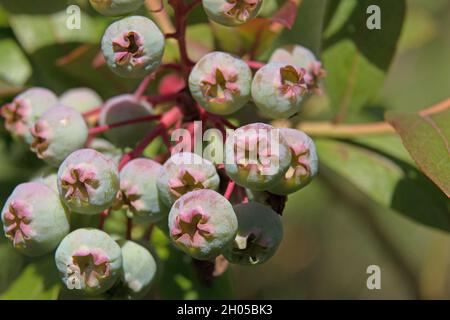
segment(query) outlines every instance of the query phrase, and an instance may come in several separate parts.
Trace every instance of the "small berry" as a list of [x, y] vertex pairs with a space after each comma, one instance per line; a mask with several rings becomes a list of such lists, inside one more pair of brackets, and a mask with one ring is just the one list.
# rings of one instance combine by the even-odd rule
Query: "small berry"
[[261, 7], [263, 0], [203, 0], [203, 6], [205, 11], [211, 20], [220, 24], [227, 26], [236, 26], [247, 22], [252, 19], [256, 17]]
[[121, 243], [122, 257], [122, 269], [121, 282], [118, 286], [118, 288], [114, 288], [114, 298], [127, 299], [127, 300], [144, 298], [143, 297], [147, 294], [150, 289], [156, 274], [157, 268], [156, 262], [149, 250], [133, 241], [126, 241]]
[[61, 275], [64, 285], [70, 290], [75, 290], [78, 292], [91, 295], [100, 294], [112, 287], [121, 274], [122, 266], [122, 255], [120, 247], [109, 235], [102, 231], [94, 229], [77, 229], [69, 234], [62, 240], [55, 253], [55, 259], [56, 265]]
[[58, 190], [64, 202], [69, 208], [75, 212], [85, 214], [97, 214], [111, 206], [116, 196], [119, 189], [119, 175], [117, 166], [109, 159], [100, 153], [92, 149], [81, 149], [70, 154], [61, 165], [58, 171]]
[[46, 254], [56, 248], [58, 244], [69, 231], [69, 225], [67, 213], [60, 200], [58, 194], [46, 185], [40, 182], [31, 182], [18, 185], [7, 200], [3, 208], [1, 216], [6, 237], [11, 241], [14, 247], [23, 253], [29, 256], [38, 256]]
[[222, 253], [224, 249], [235, 237], [238, 225], [236, 215], [230, 202], [220, 194], [214, 191], [205, 189], [206, 190], [198, 190], [187, 193], [178, 199], [174, 204], [169, 214], [169, 225], [170, 235], [172, 240], [176, 246], [196, 259], [205, 260], [211, 259]]
[[106, 30], [102, 40], [102, 50], [107, 63], [111, 70], [120, 76], [130, 78], [141, 78], [155, 70], [160, 65], [164, 50], [165, 40], [164, 36], [157, 26], [148, 18], [141, 16], [131, 16], [112, 23]]
[[75, 88], [67, 91], [62, 94], [59, 99], [60, 104], [70, 107], [81, 113], [87, 112], [99, 107], [103, 104], [103, 100], [93, 89], [87, 88], [82, 87], [80, 88]]
[[134, 215], [138, 219], [143, 221], [156, 222], [161, 220], [167, 216], [169, 209], [161, 203], [156, 185], [156, 181], [162, 173], [162, 165], [152, 160], [144, 158], [135, 159], [127, 163], [120, 172], [120, 190], [117, 197], [115, 207], [124, 207]]
[[46, 167], [42, 169], [32, 178], [31, 182], [39, 182], [44, 184], [51, 188], [52, 190], [58, 194], [57, 179], [57, 173], [55, 168], [51, 167]]
[[289, 64], [273, 62], [266, 65], [257, 71], [252, 83], [252, 93], [253, 101], [265, 117], [275, 119], [288, 118], [299, 112], [301, 107], [304, 96], [308, 93], [308, 88], [305, 76], [307, 71], [302, 68], [297, 68]]
[[189, 77], [189, 86], [192, 94], [199, 104], [209, 112], [221, 115], [227, 115], [235, 112], [240, 109], [250, 100], [251, 94], [251, 90], [252, 72], [245, 62], [227, 53], [221, 52], [214, 52], [206, 55], [195, 65]]
[[187, 152], [173, 154], [166, 162], [165, 162], [160, 176], [157, 181], [157, 186], [159, 193], [159, 195], [166, 206], [170, 207], [181, 196], [191, 191], [201, 189], [208, 189], [217, 190], [220, 184], [220, 180], [215, 167], [211, 162], [195, 154]]
[[298, 45], [289, 45], [275, 50], [270, 59], [269, 62], [275, 62], [286, 63], [294, 66], [298, 68], [302, 68], [306, 70], [305, 80], [308, 86], [308, 89], [316, 93], [316, 94], [320, 93], [320, 80], [326, 76], [326, 72], [322, 69], [322, 65], [321, 63], [312, 52], [312, 51], [302, 46]]
[[145, 0], [89, 0], [93, 8], [101, 14], [107, 16], [117, 16], [124, 15], [137, 10], [144, 4]]
[[5, 128], [15, 136], [24, 138], [28, 142], [32, 139], [29, 130], [34, 124], [37, 119], [48, 109], [58, 102], [57, 96], [50, 90], [43, 88], [36, 87], [27, 90], [15, 97], [12, 102], [2, 107], [1, 114], [5, 119]]
[[281, 220], [279, 215], [269, 207], [256, 202], [241, 204], [234, 206], [238, 221], [238, 229], [236, 238], [224, 253], [225, 258], [229, 261], [233, 263], [245, 265], [255, 265], [264, 263], [274, 255], [279, 246], [283, 237], [283, 229]]
[[[105, 104], [101, 111], [99, 119], [100, 125], [109, 125], [123, 121], [131, 120], [151, 115], [153, 114], [152, 105], [144, 101], [140, 101], [132, 95], [127, 94], [110, 98]], [[111, 142], [120, 147], [132, 147], [143, 138], [148, 131], [152, 129], [153, 125], [151, 122], [144, 122], [140, 123], [111, 129], [105, 132], [105, 135]]]
[[293, 193], [308, 185], [317, 174], [318, 170], [318, 158], [315, 145], [312, 139], [303, 132], [295, 129], [283, 128], [279, 130], [289, 146], [292, 156], [291, 165], [282, 179], [271, 188], [268, 190], [272, 193], [279, 195], [285, 195]]
[[254, 123], [238, 128], [228, 140], [232, 142], [227, 142], [227, 159], [225, 165], [225, 169], [230, 178], [240, 185], [252, 189], [260, 191], [266, 190], [281, 179], [290, 166], [291, 159], [291, 155], [285, 141], [277, 129], [269, 125], [262, 123]]
[[118, 148], [108, 141], [104, 139], [100, 138], [93, 138], [89, 145], [90, 148], [95, 150], [101, 153], [106, 157], [111, 159], [112, 161], [118, 165], [123, 155], [123, 152]]
[[80, 113], [71, 108], [58, 104], [47, 110], [30, 130], [33, 138], [31, 145], [31, 150], [41, 159], [50, 165], [57, 166], [72, 152], [83, 147], [87, 141], [88, 135], [88, 128], [83, 118]]

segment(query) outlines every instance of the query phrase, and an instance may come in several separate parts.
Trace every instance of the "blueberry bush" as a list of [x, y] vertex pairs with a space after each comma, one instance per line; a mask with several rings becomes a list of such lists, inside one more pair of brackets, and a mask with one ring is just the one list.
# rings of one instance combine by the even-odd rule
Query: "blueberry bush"
[[[0, 5], [0, 94], [3, 128], [1, 134], [2, 223], [4, 234], [0, 239], [0, 299], [60, 299], [233, 298], [232, 271], [247, 268], [262, 270], [274, 260], [279, 261], [272, 277], [306, 263], [300, 258], [283, 260], [286, 252], [279, 253], [284, 241], [294, 241], [289, 250], [308, 252], [306, 236], [296, 233], [285, 220], [313, 209], [308, 207], [315, 196], [332, 211], [343, 203], [356, 204], [359, 216], [375, 208], [383, 208], [394, 221], [399, 213], [410, 223], [444, 234], [450, 231], [449, 199], [450, 193], [450, 100], [446, 97], [412, 109], [389, 108], [389, 103], [378, 98], [405, 38], [407, 1], [367, 0], [98, 0], [46, 1], [38, 5], [23, 1], [1, 0]], [[388, 240], [381, 238], [396, 263], [411, 275], [407, 282], [415, 282], [414, 273]], [[374, 5], [382, 12], [381, 29], [369, 28], [369, 6]], [[369, 223], [381, 234], [372, 217]]]

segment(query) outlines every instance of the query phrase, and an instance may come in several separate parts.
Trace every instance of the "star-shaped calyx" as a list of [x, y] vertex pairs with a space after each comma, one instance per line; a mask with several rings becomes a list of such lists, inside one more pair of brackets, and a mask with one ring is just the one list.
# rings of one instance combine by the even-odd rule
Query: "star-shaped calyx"
[[238, 21], [245, 22], [252, 16], [252, 12], [258, 7], [259, 0], [227, 0], [222, 9], [227, 15], [236, 18]]
[[179, 172], [177, 176], [169, 180], [169, 187], [172, 194], [177, 198], [188, 192], [195, 190], [202, 189], [206, 188], [203, 182], [205, 180], [204, 176], [197, 172], [195, 173], [184, 169]]
[[229, 102], [233, 100], [233, 96], [240, 93], [239, 85], [237, 83], [238, 78], [238, 74], [235, 70], [229, 69], [231, 70], [216, 68], [212, 73], [204, 76], [201, 82], [201, 88], [203, 95], [208, 102], [221, 104]]
[[288, 65], [279, 69], [280, 74], [280, 80], [279, 89], [282, 94], [287, 98], [291, 100], [295, 100], [300, 97], [306, 94], [308, 90], [307, 84], [305, 80], [306, 70], [302, 68], [298, 69], [290, 65]]
[[144, 55], [143, 38], [136, 32], [132, 31], [128, 31], [119, 36], [113, 40], [113, 49], [114, 53], [115, 61], [118, 65], [125, 65], [130, 64], [135, 67], [144, 63]]
[[84, 202], [89, 202], [90, 194], [94, 192], [99, 187], [100, 183], [96, 173], [90, 168], [82, 166], [75, 166], [66, 171], [67, 172], [61, 176], [61, 185], [64, 192], [64, 197], [69, 200], [75, 198], [79, 199]]
[[208, 214], [200, 207], [196, 207], [189, 210], [183, 211], [176, 217], [175, 223], [171, 231], [172, 236], [176, 242], [178, 242], [188, 247], [199, 247], [212, 235], [213, 229], [212, 225], [208, 223], [210, 218]]
[[7, 210], [4, 214], [4, 228], [6, 237], [12, 241], [15, 247], [23, 247], [26, 245], [26, 241], [30, 239], [32, 234], [32, 230], [30, 226], [31, 219], [32, 215], [32, 209], [30, 205], [24, 202], [20, 201], [12, 201], [9, 205]]
[[7, 130], [21, 136], [27, 132], [28, 128], [28, 118], [31, 112], [31, 107], [28, 102], [24, 99], [15, 99], [14, 101], [2, 107], [0, 112], [2, 116], [5, 120], [5, 126]]
[[67, 266], [67, 276], [65, 280], [68, 288], [71, 289], [81, 289], [87, 287], [94, 287], [98, 286], [101, 280], [110, 274], [109, 259], [107, 255], [102, 250], [98, 249], [81, 248], [74, 253], [71, 260]]

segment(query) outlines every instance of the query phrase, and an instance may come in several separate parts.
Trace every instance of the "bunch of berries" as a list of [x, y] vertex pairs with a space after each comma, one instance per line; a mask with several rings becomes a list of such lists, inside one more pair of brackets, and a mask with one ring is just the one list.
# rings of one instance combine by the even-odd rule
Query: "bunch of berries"
[[[305, 133], [295, 129], [279, 129], [264, 123], [252, 123], [237, 128], [224, 117], [254, 103], [264, 117], [271, 119], [284, 119], [298, 113], [306, 97], [320, 90], [320, 79], [325, 76], [320, 63], [311, 51], [298, 45], [277, 49], [267, 64], [261, 64], [255, 69], [254, 63], [224, 52], [211, 52], [195, 63], [190, 62], [185, 51], [183, 30], [178, 30], [175, 35], [164, 35], [153, 21], [143, 16], [129, 16], [112, 23], [106, 30], [100, 45], [106, 62], [114, 73], [122, 77], [144, 78], [136, 93], [116, 96], [104, 102], [95, 91], [87, 88], [72, 89], [58, 97], [50, 90], [36, 87], [26, 90], [1, 109], [6, 128], [13, 136], [29, 145], [31, 150], [51, 168], [46, 175], [17, 186], [4, 205], [1, 216], [5, 235], [16, 249], [31, 257], [53, 253], [63, 284], [69, 289], [85, 295], [111, 294], [118, 298], [134, 299], [144, 297], [154, 280], [157, 264], [147, 244], [141, 245], [131, 239], [131, 229], [138, 224], [155, 225], [163, 230], [175, 246], [194, 259], [212, 261], [221, 255], [232, 263], [247, 265], [263, 264], [274, 255], [283, 237], [281, 217], [283, 205], [272, 205], [285, 201], [286, 196], [305, 187], [317, 175], [318, 161], [314, 143]], [[204, 145], [200, 146], [200, 155], [192, 146], [179, 151], [169, 138], [181, 129], [193, 134], [197, 119], [227, 135], [217, 141], [227, 160], [219, 164], [203, 155]], [[228, 26], [238, 26], [256, 17], [263, 0], [202, 0], [203, 6], [210, 20]], [[90, 0], [93, 7], [102, 14], [115, 16], [127, 14], [139, 8], [145, 0]], [[103, 232], [104, 221], [114, 211], [126, 210], [128, 219], [126, 238]], [[155, 96], [144, 96], [149, 83], [161, 72], [169, 70], [175, 73], [166, 77], [170, 83], [171, 90]], [[170, 36], [180, 41], [180, 63], [162, 64], [166, 39]], [[80, 227], [72, 222], [79, 215], [96, 215], [101, 222], [98, 228]], [[175, 17], [185, 16], [199, 2], [169, 1], [175, 12]], [[163, 142], [152, 159], [143, 156], [144, 150], [159, 136]]]

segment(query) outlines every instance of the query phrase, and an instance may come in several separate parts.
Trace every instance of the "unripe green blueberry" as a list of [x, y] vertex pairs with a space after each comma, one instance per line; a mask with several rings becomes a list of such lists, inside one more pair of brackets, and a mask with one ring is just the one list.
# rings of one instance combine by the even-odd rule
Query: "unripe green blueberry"
[[109, 158], [115, 163], [118, 165], [123, 155], [123, 152], [118, 148], [108, 141], [104, 139], [100, 138], [94, 138], [90, 143], [89, 147], [101, 153], [108, 158]]
[[31, 135], [29, 130], [43, 113], [58, 102], [57, 96], [51, 91], [47, 89], [38, 87], [34, 87], [27, 90], [15, 97], [11, 103], [7, 104], [1, 108], [1, 114], [5, 119], [5, 126], [8, 131], [15, 136], [23, 138], [29, 143], [31, 140]]
[[290, 167], [281, 180], [269, 189], [270, 192], [279, 195], [285, 195], [293, 193], [301, 189], [310, 183], [313, 178], [317, 175], [318, 169], [318, 158], [315, 145], [312, 139], [303, 132], [295, 129], [287, 128], [282, 128], [280, 131], [291, 151], [292, 158]]
[[205, 189], [218, 190], [220, 180], [215, 167], [211, 162], [195, 154], [187, 152], [173, 154], [166, 162], [165, 162], [160, 176], [157, 181], [157, 186], [159, 193], [159, 195], [164, 204], [169, 207], [180, 197], [190, 191], [201, 189]]
[[288, 118], [294, 115], [300, 111], [301, 106], [304, 96], [308, 93], [308, 89], [305, 77], [306, 73], [305, 69], [296, 67], [289, 64], [274, 62], [264, 66], [256, 72], [252, 84], [252, 97], [254, 102], [261, 112], [264, 117], [275, 119]]
[[31, 182], [39, 182], [45, 184], [58, 194], [57, 179], [57, 172], [55, 168], [53, 167], [46, 167], [39, 171], [38, 171], [36, 175], [32, 178]]
[[326, 72], [322, 69], [322, 65], [321, 63], [312, 52], [311, 50], [300, 45], [289, 45], [276, 49], [270, 58], [269, 62], [273, 62], [286, 63], [294, 66], [298, 68], [302, 68], [306, 70], [305, 80], [309, 90], [316, 93], [320, 93], [320, 80], [326, 76]]
[[157, 179], [162, 175], [162, 165], [150, 159], [144, 158], [139, 158], [128, 162], [122, 169], [120, 173], [120, 189], [115, 206], [125, 207], [129, 211], [139, 220], [143, 221], [156, 222], [161, 220], [167, 216], [169, 209], [163, 204], [158, 195], [158, 190], [156, 184]]
[[112, 287], [121, 274], [122, 266], [122, 253], [119, 245], [105, 232], [95, 229], [77, 229], [69, 234], [62, 240], [55, 253], [55, 260], [57, 268], [61, 275], [62, 281], [67, 288], [83, 294], [93, 295], [100, 294]]
[[74, 88], [67, 91], [62, 94], [59, 99], [60, 104], [70, 107], [81, 113], [87, 112], [99, 107], [103, 104], [102, 98], [93, 90], [89, 88], [82, 87], [78, 88]]
[[236, 26], [247, 22], [252, 19], [256, 17], [261, 7], [263, 0], [203, 0], [202, 2], [205, 11], [210, 19], [220, 24], [227, 26]]
[[133, 241], [126, 241], [121, 243], [120, 241], [122, 253], [122, 273], [120, 287], [115, 290], [114, 298], [127, 299], [127, 300], [136, 299], [141, 299], [147, 294], [150, 289], [156, 274], [157, 268], [156, 262], [149, 250]]
[[[128, 94], [124, 94], [110, 99], [106, 102], [101, 111], [99, 118], [100, 125], [109, 125], [120, 122], [139, 118], [151, 115], [153, 114], [152, 105], [143, 100], [139, 100], [132, 95]], [[150, 121], [127, 126], [123, 126], [106, 131], [105, 134], [106, 138], [119, 147], [132, 147], [143, 138], [148, 131], [152, 129], [153, 125]]]
[[269, 207], [256, 202], [250, 202], [234, 206], [238, 221], [238, 229], [236, 238], [224, 253], [225, 258], [230, 262], [245, 265], [252, 265], [263, 264], [275, 254], [283, 237], [283, 229], [281, 220], [279, 215]]
[[55, 249], [64, 236], [68, 233], [70, 228], [66, 211], [59, 198], [58, 194], [45, 184], [38, 182], [31, 182], [18, 185], [7, 200], [2, 210], [1, 217], [5, 234], [16, 249], [29, 256], [38, 256], [43, 255]]
[[193, 257], [200, 260], [208, 260], [217, 256], [234, 240], [238, 226], [236, 215], [230, 202], [220, 194], [212, 190], [205, 189], [192, 191], [179, 198], [173, 205], [169, 214], [169, 225], [170, 235], [172, 240], [176, 246]]
[[165, 40], [164, 36], [157, 26], [148, 18], [141, 16], [130, 16], [113, 23], [108, 27], [102, 39], [102, 51], [108, 65], [117, 75], [128, 78], [141, 78], [155, 70], [160, 65], [164, 50]]
[[290, 166], [291, 160], [291, 155], [284, 139], [276, 128], [263, 123], [254, 123], [239, 128], [227, 139], [225, 168], [227, 175], [238, 184], [245, 187], [259, 191], [266, 190], [281, 179]]
[[194, 67], [189, 77], [189, 85], [191, 93], [198, 103], [209, 112], [221, 115], [227, 115], [235, 112], [242, 108], [250, 99], [251, 95], [251, 90], [252, 73], [249, 67], [244, 61], [224, 52], [213, 52], [204, 56]]
[[57, 166], [71, 153], [76, 150], [84, 147], [88, 137], [88, 128], [81, 114], [74, 109], [58, 104], [46, 111], [39, 119], [30, 130], [33, 138], [31, 145], [31, 150], [41, 159], [50, 165]]
[[137, 10], [144, 4], [145, 0], [89, 0], [89, 1], [94, 9], [103, 15], [108, 16], [115, 16], [124, 15]]
[[81, 149], [74, 152], [67, 157], [61, 165], [58, 171], [58, 190], [64, 202], [69, 208], [75, 212], [85, 214], [97, 214], [111, 206], [116, 196], [119, 189], [119, 174], [117, 166], [113, 161], [100, 153], [92, 149]]

